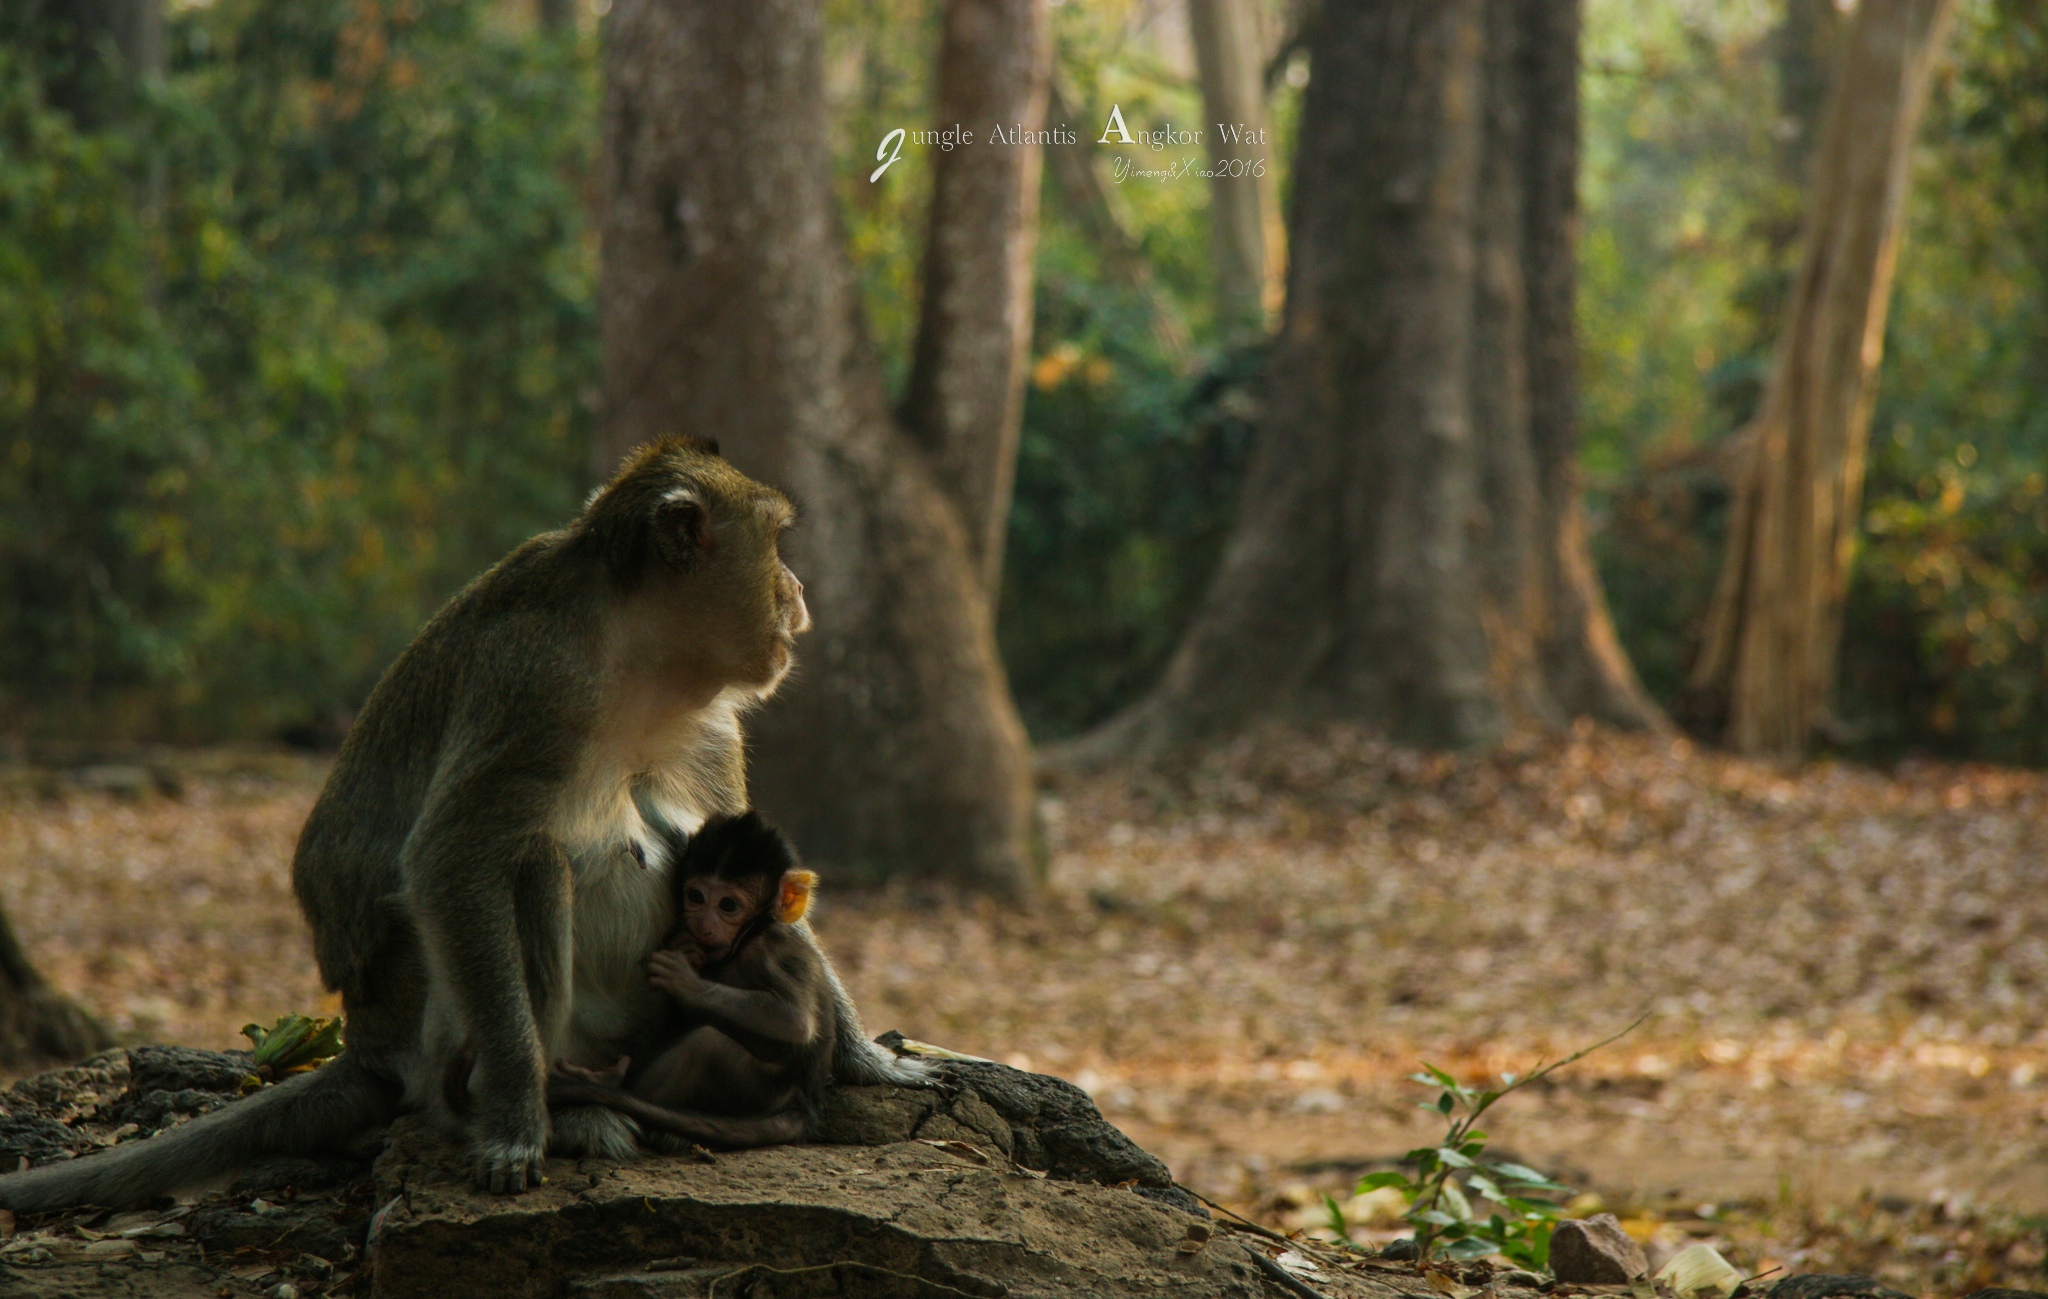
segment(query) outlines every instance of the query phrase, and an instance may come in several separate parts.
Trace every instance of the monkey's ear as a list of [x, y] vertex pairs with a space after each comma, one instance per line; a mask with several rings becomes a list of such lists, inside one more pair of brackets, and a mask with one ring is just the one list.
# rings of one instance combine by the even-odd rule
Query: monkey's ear
[[781, 876], [775, 916], [778, 921], [785, 924], [794, 923], [804, 918], [810, 906], [817, 878], [815, 872], [800, 869], [787, 871]]
[[679, 491], [663, 501], [656, 511], [652, 529], [652, 540], [655, 551], [669, 566], [679, 571], [691, 571], [717, 545], [707, 507], [694, 495]]

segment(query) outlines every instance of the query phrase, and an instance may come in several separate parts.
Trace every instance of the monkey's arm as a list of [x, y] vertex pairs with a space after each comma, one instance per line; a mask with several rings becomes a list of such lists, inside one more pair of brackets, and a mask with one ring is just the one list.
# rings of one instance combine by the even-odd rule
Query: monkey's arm
[[749, 981], [767, 984], [763, 989], [739, 987], [702, 978], [674, 953], [658, 952], [650, 959], [651, 985], [673, 999], [680, 1007], [734, 1039], [758, 1059], [772, 1063], [789, 1063], [808, 1053], [820, 1034], [821, 1025], [808, 992], [821, 976], [803, 959], [807, 951], [780, 940], [772, 931], [755, 939], [755, 951], [744, 954]]

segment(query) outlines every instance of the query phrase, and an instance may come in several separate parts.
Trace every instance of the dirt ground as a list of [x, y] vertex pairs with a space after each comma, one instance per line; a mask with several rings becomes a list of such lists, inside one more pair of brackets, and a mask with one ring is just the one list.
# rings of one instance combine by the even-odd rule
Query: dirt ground
[[[1548, 1169], [1620, 1214], [1656, 1257], [1708, 1238], [1745, 1270], [1867, 1270], [1918, 1294], [1961, 1294], [1986, 1283], [2041, 1289], [2048, 1206], [2048, 776], [1990, 768], [1908, 764], [1887, 773], [1823, 762], [1791, 773], [1695, 751], [1686, 742], [1588, 732], [1465, 758], [1423, 756], [1341, 732], [1248, 742], [1193, 771], [1125, 779], [1049, 773], [1040, 800], [1051, 853], [1044, 896], [1028, 907], [908, 889], [828, 894], [819, 926], [871, 1026], [1072, 1078], [1194, 1189], [1272, 1224], [1313, 1229], [1327, 1219], [1320, 1201], [1433, 1133], [1409, 1074], [1424, 1060], [1468, 1079], [1533, 1066], [1649, 1015], [1632, 1035], [1499, 1108], [1488, 1125], [1495, 1149]], [[45, 973], [131, 1038], [229, 1046], [244, 1022], [335, 1005], [321, 990], [289, 891], [288, 853], [323, 772], [318, 760], [255, 751], [131, 755], [122, 765], [0, 768], [0, 897]], [[1353, 1203], [1354, 1235], [1390, 1238], [1383, 1201]]]

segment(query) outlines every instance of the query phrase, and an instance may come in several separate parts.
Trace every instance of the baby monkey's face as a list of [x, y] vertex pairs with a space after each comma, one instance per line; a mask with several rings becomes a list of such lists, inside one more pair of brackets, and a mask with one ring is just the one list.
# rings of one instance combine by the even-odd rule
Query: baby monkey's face
[[762, 900], [759, 891], [749, 885], [706, 876], [686, 879], [683, 892], [685, 929], [700, 950], [704, 963], [711, 964], [726, 959], [742, 931], [760, 911]]

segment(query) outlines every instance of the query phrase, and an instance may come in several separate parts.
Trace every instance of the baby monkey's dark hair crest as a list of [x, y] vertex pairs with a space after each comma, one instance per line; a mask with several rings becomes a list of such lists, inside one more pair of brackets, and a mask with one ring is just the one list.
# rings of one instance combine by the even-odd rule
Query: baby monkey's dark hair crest
[[816, 873], [802, 868], [798, 854], [785, 836], [756, 812], [751, 810], [737, 816], [712, 816], [688, 841], [675, 867], [674, 878], [679, 886], [693, 878], [709, 877], [753, 887], [762, 910], [734, 944], [735, 952], [766, 922], [794, 923], [806, 917], [812, 904]]
[[735, 816], [713, 816], [687, 842], [677, 868], [682, 877], [711, 876], [732, 882], [777, 880], [786, 873], [802, 868], [800, 858], [787, 838], [755, 810]]

